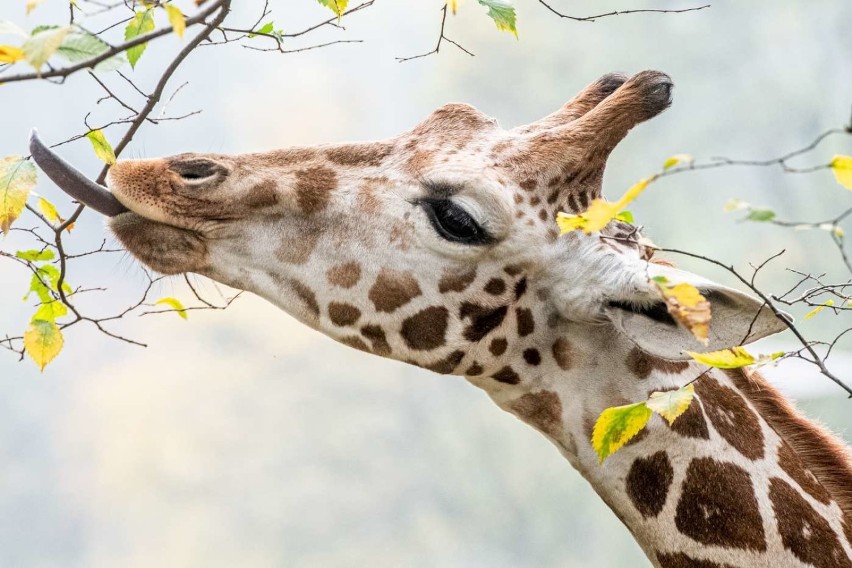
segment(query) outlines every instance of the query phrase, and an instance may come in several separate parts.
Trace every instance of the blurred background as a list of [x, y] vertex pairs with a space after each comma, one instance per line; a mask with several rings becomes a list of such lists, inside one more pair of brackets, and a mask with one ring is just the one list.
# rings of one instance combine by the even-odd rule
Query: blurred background
[[[610, 567], [650, 565], [624, 527], [543, 437], [495, 407], [484, 394], [464, 382], [357, 352], [303, 327], [262, 300], [246, 295], [224, 312], [192, 312], [187, 322], [172, 314], [124, 319], [111, 329], [149, 344], [139, 349], [80, 326], [67, 330], [65, 351], [42, 373], [29, 361], [0, 350], [0, 566], [531, 566]], [[440, 29], [441, 0], [384, 0], [344, 21], [346, 31], [326, 29], [307, 36], [293, 48], [338, 39], [365, 40], [291, 55], [255, 52], [236, 45], [201, 47], [180, 68], [168, 91], [189, 82], [168, 106], [170, 115], [204, 109], [191, 119], [142, 128], [126, 155], [151, 157], [187, 151], [246, 152], [285, 146], [389, 137], [408, 128], [446, 101], [467, 101], [511, 128], [555, 110], [585, 85], [606, 72], [663, 69], [677, 86], [672, 109], [631, 133], [610, 158], [604, 189], [613, 198], [675, 153], [748, 159], [771, 158], [806, 145], [822, 131], [849, 123], [852, 100], [850, 9], [848, 1], [751, 3], [711, 0], [712, 8], [685, 14], [635, 14], [582, 23], [559, 19], [534, 0], [517, 0], [519, 39], [497, 31], [477, 2], [466, 0], [447, 22], [446, 34], [477, 55], [470, 57], [445, 42], [439, 54], [400, 64], [394, 59], [432, 50]], [[783, 220], [826, 220], [851, 204], [828, 170], [795, 176], [770, 168], [727, 168], [677, 175], [653, 185], [631, 209], [655, 242], [712, 256], [744, 268], [786, 248], [760, 280], [765, 289], [778, 293], [793, 281], [785, 266], [842, 278], [837, 251], [824, 231], [794, 232], [765, 224], [739, 222], [740, 214], [722, 212], [727, 199], [738, 198], [774, 209]], [[101, 93], [91, 78], [80, 74], [61, 86], [44, 83], [9, 84], [0, 88], [0, 155], [25, 154], [28, 131], [36, 125], [49, 143], [86, 131], [81, 118], [91, 110], [96, 125], [121, 114], [111, 103], [94, 104]], [[106, 286], [110, 291], [79, 298], [83, 309], [106, 315], [135, 301], [147, 281], [138, 266], [123, 253], [76, 260], [68, 276], [73, 285]], [[852, 408], [841, 392], [807, 365], [786, 363], [767, 373], [809, 413], [850, 440]], [[29, 273], [9, 261], [0, 263], [0, 334], [19, 335], [34, 309], [19, 299], [29, 286]], [[327, 18], [329, 13], [311, 0], [271, 0], [275, 26], [291, 32]], [[26, 27], [67, 21], [67, 2], [48, 0], [26, 18], [22, 1], [2, 2], [0, 17]], [[552, 6], [578, 16], [629, 8], [687, 8], [699, 3], [553, 0]], [[149, 88], [181, 43], [172, 37], [151, 44], [132, 76]], [[66, 244], [73, 253], [95, 248], [108, 236], [99, 217], [86, 210]], [[826, 311], [801, 325], [810, 338], [829, 339], [851, 323]], [[101, 167], [86, 140], [62, 147], [61, 153], [93, 176]], [[852, 154], [852, 139], [837, 136], [797, 163], [826, 163], [834, 153]], [[229, 22], [250, 26], [259, 15], [261, 2], [241, 0]], [[832, 359], [835, 372], [849, 382], [852, 373], [848, 341]], [[42, 180], [37, 189], [68, 215], [73, 206], [54, 186]], [[192, 299], [179, 279], [161, 282], [153, 295]], [[733, 285], [727, 274], [678, 258], [678, 264]], [[33, 247], [31, 242], [14, 233], [0, 242], [4, 251]], [[763, 352], [796, 345], [784, 334], [754, 349]], [[231, 293], [199, 280], [201, 289], [212, 298]], [[105, 133], [115, 143], [123, 132], [112, 128]], [[189, 14], [192, 2], [176, 1]]]

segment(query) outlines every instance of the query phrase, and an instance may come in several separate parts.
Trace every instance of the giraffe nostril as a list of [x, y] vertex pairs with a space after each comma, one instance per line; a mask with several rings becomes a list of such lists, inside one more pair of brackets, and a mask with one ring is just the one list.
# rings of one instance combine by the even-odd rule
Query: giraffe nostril
[[202, 158], [190, 158], [192, 159], [173, 160], [170, 164], [170, 168], [184, 180], [190, 182], [195, 182], [208, 179], [217, 176], [223, 176], [227, 175], [228, 171], [224, 166], [214, 161]]

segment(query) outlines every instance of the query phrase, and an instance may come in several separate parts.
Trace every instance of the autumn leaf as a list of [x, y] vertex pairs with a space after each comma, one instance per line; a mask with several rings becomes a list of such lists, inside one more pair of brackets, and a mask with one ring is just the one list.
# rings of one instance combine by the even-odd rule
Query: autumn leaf
[[598, 456], [601, 463], [609, 456], [619, 449], [645, 427], [652, 414], [651, 409], [643, 402], [629, 405], [607, 408], [599, 416], [594, 426], [592, 438], [592, 445]]
[[[130, 21], [125, 29], [124, 39], [127, 41], [150, 32], [154, 29], [155, 25], [153, 15], [153, 10], [149, 9], [136, 12], [134, 17]], [[147, 42], [129, 48], [126, 52], [127, 57], [133, 69], [147, 47]]]
[[835, 155], [830, 163], [830, 167], [833, 171], [835, 177], [838, 183], [847, 189], [852, 190], [852, 156], [839, 155]]
[[60, 217], [56, 208], [51, 202], [44, 198], [39, 196], [38, 202], [37, 206], [39, 210], [49, 221], [54, 222], [58, 221], [61, 222], [65, 221]]
[[186, 309], [180, 301], [173, 297], [165, 297], [156, 301], [155, 304], [161, 304], [170, 306], [182, 319], [186, 320], [188, 317], [186, 313]]
[[91, 143], [97, 156], [108, 165], [114, 165], [116, 162], [116, 157], [112, 147], [105, 137], [101, 130], [94, 130], [89, 132], [86, 136]]
[[25, 55], [22, 49], [7, 45], [0, 45], [0, 63], [14, 63], [24, 59]]
[[10, 156], [0, 160], [0, 231], [7, 234], [13, 222], [19, 217], [26, 203], [29, 194], [36, 183], [36, 171], [34, 166], [30, 161], [24, 160], [17, 156]]
[[[517, 39], [518, 35], [516, 24], [516, 15], [514, 6], [505, 0], [477, 0], [480, 4], [487, 7], [488, 11], [487, 15], [494, 21], [498, 30], [512, 33]], [[455, 13], [455, 1], [453, 7], [453, 13]]]
[[619, 213], [623, 209], [644, 191], [649, 184], [657, 178], [653, 176], [641, 180], [628, 189], [620, 199], [611, 203], [599, 198], [594, 199], [586, 211], [578, 215], [574, 215], [561, 212], [557, 214], [557, 223], [562, 233], [580, 229], [589, 234], [599, 231], [608, 225]]
[[664, 160], [663, 169], [665, 170], [680, 164], [693, 162], [694, 158], [688, 154], [676, 154]]
[[176, 35], [182, 39], [186, 29], [186, 22], [185, 17], [179, 8], [171, 4], [166, 4], [164, 7], [166, 11], [168, 19]]
[[663, 392], [653, 392], [645, 404], [653, 411], [659, 414], [671, 424], [687, 410], [693, 399], [694, 395], [694, 388], [693, 384], [689, 384], [676, 390]]
[[26, 59], [37, 71], [58, 51], [69, 32], [72, 28], [67, 27], [56, 27], [43, 29], [37, 33], [34, 33], [22, 46], [22, 50]]
[[687, 354], [695, 360], [708, 366], [725, 369], [730, 369], [744, 367], [755, 363], [758, 360], [742, 347], [738, 346], [708, 353], [687, 352]]
[[64, 340], [60, 329], [54, 321], [44, 320], [33, 320], [24, 335], [24, 347], [26, 352], [39, 367], [41, 371], [60, 353], [64, 344]]
[[26, 14], [28, 15], [38, 6], [45, 1], [43, 0], [27, 0], [26, 5]]
[[457, 11], [458, 0], [449, 0], [449, 4], [452, 12], [454, 15], [458, 12]]
[[348, 0], [317, 0], [321, 5], [326, 7], [336, 14], [340, 20], [340, 18], [346, 10], [348, 4]]
[[693, 285], [686, 283], [680, 283], [671, 285], [665, 277], [656, 277], [651, 280], [660, 292], [668, 310], [672, 317], [692, 333], [694, 337], [706, 345], [708, 343], [709, 325], [711, 317], [711, 304]]
[[831, 298], [823, 304], [817, 307], [806, 314], [803, 318], [803, 320], [807, 320], [812, 318], [822, 311], [827, 307], [834, 306], [834, 302]]

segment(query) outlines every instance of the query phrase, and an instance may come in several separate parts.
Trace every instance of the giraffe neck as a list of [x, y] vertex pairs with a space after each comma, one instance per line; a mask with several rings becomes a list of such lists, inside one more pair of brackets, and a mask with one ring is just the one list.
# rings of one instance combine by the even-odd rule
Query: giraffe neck
[[[848, 492], [852, 486], [852, 464], [838, 441], [796, 413], [789, 404], [759, 378], [713, 370], [696, 381], [696, 398], [688, 410], [670, 426], [655, 415], [643, 431], [601, 465], [589, 442], [594, 421], [603, 408], [645, 400], [651, 391], [673, 389], [700, 375], [704, 369], [693, 363], [677, 363], [649, 357], [608, 332], [586, 330], [563, 340], [574, 355], [570, 367], [542, 376], [534, 387], [520, 396], [504, 391], [489, 393], [498, 404], [545, 434], [630, 530], [655, 567], [676, 567], [793, 566], [852, 568], [852, 517]], [[802, 450], [808, 446], [823, 459], [821, 466]], [[762, 400], [752, 396], [754, 392], [764, 393]]]

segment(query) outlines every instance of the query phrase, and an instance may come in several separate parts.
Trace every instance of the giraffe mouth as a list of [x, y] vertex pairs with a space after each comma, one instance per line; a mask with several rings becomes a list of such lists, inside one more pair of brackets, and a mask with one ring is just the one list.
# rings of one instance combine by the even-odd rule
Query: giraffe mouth
[[61, 189], [70, 196], [81, 203], [108, 217], [113, 217], [128, 211], [107, 189], [91, 180], [54, 152], [41, 141], [36, 130], [33, 129], [30, 136], [29, 148], [34, 160], [45, 174]]

